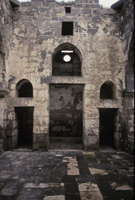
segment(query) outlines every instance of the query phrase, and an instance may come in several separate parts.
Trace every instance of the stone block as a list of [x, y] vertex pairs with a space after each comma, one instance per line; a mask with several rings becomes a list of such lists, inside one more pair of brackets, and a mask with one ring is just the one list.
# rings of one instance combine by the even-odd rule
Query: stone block
[[82, 14], [91, 14], [92, 12], [92, 10], [88, 8], [83, 8], [81, 11]]
[[49, 145], [48, 141], [47, 143], [42, 142], [40, 143], [36, 142], [34, 143], [33, 144], [33, 150], [41, 150], [48, 151]]

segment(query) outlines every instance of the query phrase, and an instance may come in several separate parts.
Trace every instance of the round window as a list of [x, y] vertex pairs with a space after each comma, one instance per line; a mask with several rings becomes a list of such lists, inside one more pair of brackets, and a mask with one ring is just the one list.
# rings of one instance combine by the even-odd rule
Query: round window
[[71, 56], [69, 55], [65, 55], [63, 58], [64, 61], [66, 62], [70, 62], [71, 60]]

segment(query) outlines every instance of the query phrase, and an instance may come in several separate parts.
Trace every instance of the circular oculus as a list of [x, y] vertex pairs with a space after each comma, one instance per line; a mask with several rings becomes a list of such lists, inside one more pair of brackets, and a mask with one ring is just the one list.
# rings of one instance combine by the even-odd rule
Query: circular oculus
[[66, 62], [70, 62], [71, 60], [71, 56], [67, 55], [66, 54], [63, 58], [64, 61]]

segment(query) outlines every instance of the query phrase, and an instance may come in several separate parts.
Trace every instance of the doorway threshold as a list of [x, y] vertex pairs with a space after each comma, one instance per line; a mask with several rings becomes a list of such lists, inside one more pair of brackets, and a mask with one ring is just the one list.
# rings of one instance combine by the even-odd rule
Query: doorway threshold
[[58, 149], [74, 149], [83, 150], [82, 139], [83, 138], [68, 137], [50, 137], [50, 148], [49, 148], [50, 150], [55, 149], [55, 150]]
[[110, 146], [105, 145], [101, 145], [99, 148], [99, 151], [102, 152], [116, 152], [117, 150]]

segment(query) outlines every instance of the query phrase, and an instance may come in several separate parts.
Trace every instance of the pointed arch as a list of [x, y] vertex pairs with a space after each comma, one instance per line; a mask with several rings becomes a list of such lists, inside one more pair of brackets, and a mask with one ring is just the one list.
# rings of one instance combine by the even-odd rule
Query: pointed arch
[[73, 45], [69, 43], [64, 43], [60, 45], [59, 45], [54, 51], [52, 58], [52, 75], [57, 76], [81, 76], [81, 72], [82, 58], [80, 51]]
[[17, 96], [18, 97], [33, 97], [33, 87], [30, 81], [26, 79], [23, 79], [19, 81], [16, 86]]

